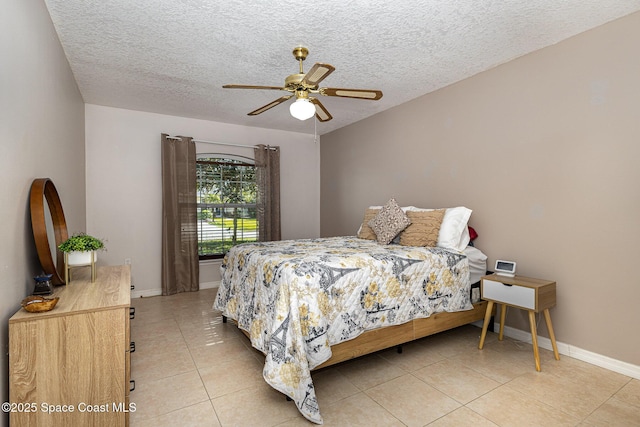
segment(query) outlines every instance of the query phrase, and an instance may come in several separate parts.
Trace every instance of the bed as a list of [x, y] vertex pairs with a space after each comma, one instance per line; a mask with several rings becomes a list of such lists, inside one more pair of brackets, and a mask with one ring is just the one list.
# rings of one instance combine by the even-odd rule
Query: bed
[[[459, 326], [483, 319], [487, 303], [472, 304], [470, 296], [471, 278], [478, 278], [485, 273], [486, 256], [463, 240], [464, 249], [437, 246], [435, 239], [429, 246], [415, 246], [368, 238], [361, 228], [357, 236], [353, 236], [254, 243], [235, 246], [228, 252], [222, 265], [222, 280], [213, 306], [227, 318], [232, 319], [249, 338], [253, 347], [265, 354], [263, 376], [266, 382], [293, 400], [301, 414], [311, 421], [320, 424], [322, 420], [311, 375], [312, 371], [343, 361]], [[436, 240], [443, 218], [440, 211], [440, 223], [436, 232]], [[418, 217], [413, 215], [413, 224], [419, 225]], [[418, 227], [422, 235], [426, 229]]]

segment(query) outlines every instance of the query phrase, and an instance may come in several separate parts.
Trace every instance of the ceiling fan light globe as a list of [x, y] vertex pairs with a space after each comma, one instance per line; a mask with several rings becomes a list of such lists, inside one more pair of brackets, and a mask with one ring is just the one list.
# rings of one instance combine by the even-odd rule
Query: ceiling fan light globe
[[314, 116], [316, 111], [314, 105], [307, 99], [297, 99], [290, 107], [290, 112], [293, 117], [302, 120], [306, 120]]

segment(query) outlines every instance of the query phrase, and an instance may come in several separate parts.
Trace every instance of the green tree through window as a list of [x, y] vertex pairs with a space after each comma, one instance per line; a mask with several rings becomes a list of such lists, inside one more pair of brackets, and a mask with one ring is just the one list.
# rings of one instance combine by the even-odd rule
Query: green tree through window
[[255, 166], [252, 159], [228, 155], [200, 154], [196, 162], [197, 182], [198, 242], [200, 259], [222, 258], [231, 247], [239, 243], [257, 241], [256, 198]]

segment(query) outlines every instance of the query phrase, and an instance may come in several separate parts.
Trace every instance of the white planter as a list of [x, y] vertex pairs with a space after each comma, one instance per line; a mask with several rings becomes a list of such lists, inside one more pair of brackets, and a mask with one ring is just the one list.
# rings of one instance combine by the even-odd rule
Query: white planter
[[92, 262], [92, 253], [93, 255], [93, 262], [97, 261], [97, 252], [95, 251], [82, 252], [78, 251], [70, 251], [67, 256], [67, 261], [69, 266], [90, 265]]

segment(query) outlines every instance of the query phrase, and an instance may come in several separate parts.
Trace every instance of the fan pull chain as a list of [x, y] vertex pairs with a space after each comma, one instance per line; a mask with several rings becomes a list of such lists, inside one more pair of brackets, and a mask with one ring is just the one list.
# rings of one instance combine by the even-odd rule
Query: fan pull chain
[[318, 121], [317, 116], [314, 115], [314, 142], [317, 146], [318, 140], [317, 129], [317, 125]]

